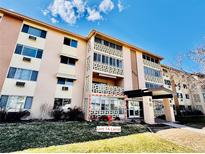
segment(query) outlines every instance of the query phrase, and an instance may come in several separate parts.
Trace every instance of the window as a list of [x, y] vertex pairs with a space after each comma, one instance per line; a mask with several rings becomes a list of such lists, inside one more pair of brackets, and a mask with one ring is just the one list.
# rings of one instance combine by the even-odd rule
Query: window
[[187, 94], [185, 94], [186, 99], [190, 99], [189, 95]]
[[99, 38], [95, 37], [95, 42], [102, 44], [102, 40]]
[[70, 65], [75, 66], [75, 59], [74, 58], [64, 57], [66, 56], [61, 56], [60, 63], [65, 64], [66, 64]]
[[33, 97], [27, 97], [24, 105], [24, 109], [31, 109]]
[[109, 62], [110, 66], [112, 66], [113, 60], [112, 56], [111, 58], [110, 56], [110, 64]]
[[54, 109], [59, 109], [63, 107], [64, 106], [70, 105], [71, 103], [71, 99], [65, 98], [55, 98], [54, 105]]
[[10, 67], [7, 77], [8, 78], [18, 79], [22, 80], [35, 81], [37, 80], [38, 72], [36, 71], [29, 70], [25, 69]]
[[156, 84], [148, 82], [145, 83], [146, 88], [157, 88], [161, 86], [161, 85]]
[[110, 43], [110, 47], [114, 49], [115, 49], [115, 44], [114, 43]]
[[99, 54], [97, 54], [97, 61], [100, 62], [101, 62], [101, 55]]
[[170, 80], [166, 80], [165, 78], [164, 83], [167, 85], [171, 85], [171, 81]]
[[191, 111], [192, 111], [192, 107], [191, 106], [187, 106], [188, 110]]
[[110, 41], [103, 40], [97, 37], [96, 36], [94, 41], [97, 43], [99, 43], [112, 48], [115, 49], [122, 51], [122, 46], [118, 45], [114, 43], [108, 42]]
[[116, 45], [116, 49], [122, 51], [122, 46]]
[[47, 32], [45, 30], [41, 30], [37, 28], [35, 28], [31, 26], [24, 24], [22, 30], [22, 32], [30, 34], [38, 37], [45, 38], [46, 38], [46, 36]]
[[185, 84], [183, 84], [183, 88], [186, 89], [187, 89], [187, 85]]
[[33, 98], [34, 97], [24, 96], [14, 96], [2, 95], [0, 101], [0, 107], [2, 107], [8, 109], [19, 109], [17, 110], [24, 109], [31, 109]]
[[183, 105], [179, 105], [179, 110], [184, 111], [185, 111], [185, 106]]
[[97, 61], [97, 53], [94, 53], [94, 61]]
[[150, 61], [154, 63], [157, 63], [158, 65], [159, 61], [159, 60], [155, 58], [148, 56], [143, 54], [143, 59]]
[[25, 56], [37, 58], [41, 59], [42, 58], [43, 50], [31, 47], [20, 45], [22, 44], [17, 44], [15, 51], [16, 54], [24, 55]]
[[144, 66], [144, 73], [147, 75], [158, 77], [161, 77], [161, 75], [160, 71], [154, 69]]
[[193, 98], [195, 102], [201, 102], [199, 94], [193, 94]]
[[68, 79], [59, 77], [57, 79], [57, 84], [65, 85], [70, 86], [74, 85], [73, 84], [73, 80], [72, 79]]
[[95, 62], [98, 62], [112, 66], [120, 68], [122, 68], [122, 60], [117, 59], [103, 55], [96, 53], [94, 53], [94, 57], [93, 58]]
[[202, 93], [204, 99], [205, 101], [205, 93]]
[[72, 47], [77, 48], [78, 45], [78, 41], [68, 38], [65, 37], [64, 40], [64, 44]]
[[108, 66], [109, 62], [109, 57], [106, 56], [106, 63]]
[[106, 63], [105, 59], [105, 56], [103, 54], [102, 57], [102, 63], [105, 64]]
[[105, 41], [103, 41], [105, 46], [109, 46], [109, 42], [104, 40]]

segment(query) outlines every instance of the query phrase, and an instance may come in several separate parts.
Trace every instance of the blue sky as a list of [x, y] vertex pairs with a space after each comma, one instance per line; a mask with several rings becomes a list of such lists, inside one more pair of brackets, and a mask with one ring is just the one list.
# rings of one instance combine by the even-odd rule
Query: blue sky
[[[159, 55], [165, 57], [164, 64], [173, 64], [178, 54], [179, 55], [185, 54], [189, 51], [204, 43], [205, 33], [205, 0], [67, 0], [0, 0], [0, 7], [7, 8], [31, 17], [54, 25], [73, 32], [86, 36], [92, 28], [113, 36]], [[197, 66], [187, 60], [184, 65], [188, 68]]]

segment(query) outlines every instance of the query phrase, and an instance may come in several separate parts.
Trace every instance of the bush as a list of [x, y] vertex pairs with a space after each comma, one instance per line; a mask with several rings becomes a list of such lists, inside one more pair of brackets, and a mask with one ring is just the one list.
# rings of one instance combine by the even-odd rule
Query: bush
[[78, 108], [74, 107], [73, 109], [69, 109], [71, 110], [66, 113], [67, 116], [66, 117], [71, 121], [84, 121], [84, 114], [82, 110], [80, 109], [82, 108]]
[[21, 121], [21, 119], [26, 117], [30, 115], [30, 112], [26, 110], [25, 111], [13, 112], [9, 112], [5, 110], [1, 110], [0, 113], [0, 122], [17, 122]]
[[52, 115], [55, 120], [61, 120], [62, 114], [63, 116], [63, 111], [59, 109], [55, 109], [52, 111]]
[[6, 120], [6, 116], [7, 112], [3, 109], [0, 109], [0, 122], [5, 122]]
[[66, 112], [64, 111], [62, 110], [64, 109], [54, 109], [52, 113], [53, 118], [56, 120], [61, 120], [76, 121], [84, 121], [84, 114], [82, 110], [79, 108], [75, 107], [72, 109], [68, 109], [70, 110]]
[[113, 120], [120, 121], [120, 118], [119, 117], [115, 117], [115, 119]]
[[103, 115], [99, 117], [99, 121], [108, 121], [108, 116], [104, 115]]
[[203, 113], [199, 110], [185, 110], [182, 112], [178, 113], [178, 116], [186, 116], [199, 115], [203, 115]]

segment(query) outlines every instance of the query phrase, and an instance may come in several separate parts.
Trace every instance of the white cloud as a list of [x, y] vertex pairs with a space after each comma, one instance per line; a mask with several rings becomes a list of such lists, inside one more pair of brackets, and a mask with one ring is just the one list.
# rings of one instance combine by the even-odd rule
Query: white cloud
[[85, 12], [86, 8], [86, 4], [87, 4], [85, 0], [73, 0], [72, 2], [73, 6], [78, 10], [76, 11], [80, 14], [83, 14]]
[[70, 24], [75, 24], [77, 19], [77, 16], [75, 14], [72, 3], [70, 1], [64, 0], [54, 0], [53, 4], [51, 4], [48, 8], [51, 12], [51, 13], [54, 17], [59, 16], [66, 22]]
[[95, 9], [87, 8], [88, 13], [87, 20], [89, 21], [93, 21], [102, 20], [103, 18], [100, 13], [100, 12]]
[[102, 12], [107, 13], [107, 12], [112, 10], [114, 7], [114, 2], [113, 4], [112, 0], [102, 0], [102, 1], [99, 6], [99, 10]]
[[51, 20], [51, 22], [55, 24], [56, 23], [58, 23], [58, 20], [52, 17]]
[[45, 10], [41, 10], [44, 16], [47, 16], [49, 12], [46, 8]]
[[122, 1], [120, 0], [118, 0], [118, 4], [117, 4], [119, 12], [122, 12], [124, 10], [124, 6], [122, 5]]
[[[50, 19], [52, 22], [53, 23], [57, 23], [59, 18], [60, 18], [64, 21], [72, 25], [76, 23], [76, 21], [84, 17], [86, 17], [86, 20], [91, 21], [98, 21], [103, 19], [103, 15], [104, 15], [113, 10], [115, 6], [115, 4], [113, 0], [101, 0], [100, 3], [96, 4], [95, 2], [91, 7], [88, 2], [90, 0], [53, 0], [53, 2], [49, 5], [47, 9], [43, 10], [42, 11], [43, 15], [46, 16], [50, 17]], [[123, 4], [122, 6], [121, 0], [118, 0], [118, 2], [116, 4], [119, 11], [120, 12], [124, 9]]]

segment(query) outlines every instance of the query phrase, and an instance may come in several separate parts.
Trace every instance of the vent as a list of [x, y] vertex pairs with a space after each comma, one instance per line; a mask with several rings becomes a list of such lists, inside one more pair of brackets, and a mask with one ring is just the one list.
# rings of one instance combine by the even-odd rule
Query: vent
[[29, 35], [29, 39], [34, 40], [34, 42], [37, 38], [33, 36]]
[[69, 87], [62, 87], [63, 92], [64, 91], [68, 91], [69, 89]]
[[31, 62], [31, 58], [25, 57], [23, 57], [23, 61], [27, 62]]
[[16, 84], [16, 86], [20, 87], [24, 87], [25, 86], [25, 82], [23, 82], [17, 81]]

